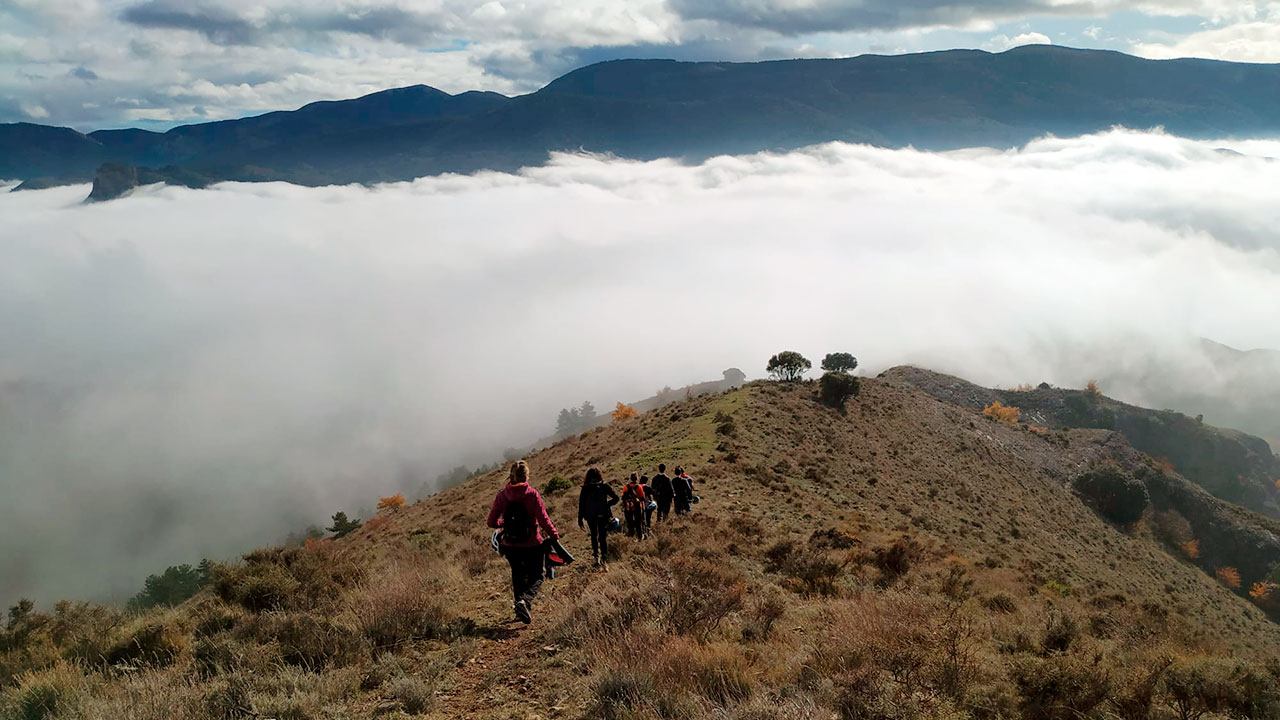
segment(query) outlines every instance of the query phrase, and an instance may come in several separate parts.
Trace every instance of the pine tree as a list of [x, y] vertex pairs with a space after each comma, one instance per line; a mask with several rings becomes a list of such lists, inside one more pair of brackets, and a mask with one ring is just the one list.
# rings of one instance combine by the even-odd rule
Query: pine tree
[[326, 529], [333, 534], [335, 538], [340, 538], [349, 534], [361, 526], [361, 521], [358, 519], [348, 519], [346, 512], [338, 511], [332, 517], [333, 525]]

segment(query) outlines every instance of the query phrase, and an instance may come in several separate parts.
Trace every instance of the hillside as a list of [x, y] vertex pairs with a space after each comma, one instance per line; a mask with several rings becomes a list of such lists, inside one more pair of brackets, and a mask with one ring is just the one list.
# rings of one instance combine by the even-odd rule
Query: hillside
[[1030, 45], [999, 54], [965, 50], [907, 55], [744, 63], [631, 60], [604, 62], [575, 70], [531, 94], [513, 98], [474, 92], [451, 96], [424, 85], [393, 90], [353, 100], [309, 105], [296, 111], [178, 127], [163, 133], [134, 130], [96, 131], [85, 136], [68, 129], [23, 125], [0, 125], [0, 177], [34, 180], [52, 174], [84, 182], [103, 161], [154, 167], [177, 166], [211, 179], [281, 179], [303, 184], [395, 181], [444, 172], [507, 170], [544, 163], [550, 151], [578, 149], [635, 158], [678, 157], [696, 159], [718, 154], [790, 149], [828, 141], [862, 142], [894, 147], [912, 145], [924, 149], [1018, 145], [1047, 133], [1070, 136], [1122, 126], [1145, 128], [1160, 126], [1182, 136], [1208, 138], [1275, 134], [1280, 108], [1280, 66], [1193, 60], [1152, 61], [1112, 52]]
[[[596, 464], [612, 482], [662, 462], [689, 467], [702, 498], [692, 517], [662, 525], [643, 543], [615, 536], [609, 573], [575, 564], [545, 585], [531, 627], [511, 623], [507, 565], [489, 549], [484, 514], [506, 475], [498, 470], [367, 523], [346, 538], [249, 553], [238, 565], [216, 569], [214, 584], [179, 608], [121, 618], [113, 611], [66, 605], [50, 615], [18, 608], [1, 639], [0, 680], [11, 703], [61, 697], [57, 718], [427, 717], [450, 718], [1164, 718], [1178, 708], [1260, 718], [1280, 717], [1280, 627], [1243, 594], [1263, 573], [1242, 561], [1235, 592], [1209, 573], [1234, 552], [1215, 547], [1251, 538], [1254, 565], [1280, 562], [1274, 522], [1211, 497], [1171, 469], [1155, 467], [1119, 433], [1102, 429], [1037, 430], [991, 420], [966, 403], [944, 401], [919, 388], [919, 371], [901, 368], [865, 382], [843, 413], [817, 403], [815, 384], [758, 383], [678, 402], [561, 442], [528, 458], [539, 488], [558, 476], [578, 482], [586, 467]], [[1147, 482], [1154, 505], [1134, 527], [1114, 526], [1086, 506], [1068, 485], [1082, 471], [1109, 466], [1126, 469]], [[1198, 566], [1161, 534], [1175, 505], [1207, 516]], [[586, 535], [575, 528], [576, 488], [547, 497], [551, 515], [579, 559], [589, 556]], [[54, 666], [11, 686], [18, 667]]]

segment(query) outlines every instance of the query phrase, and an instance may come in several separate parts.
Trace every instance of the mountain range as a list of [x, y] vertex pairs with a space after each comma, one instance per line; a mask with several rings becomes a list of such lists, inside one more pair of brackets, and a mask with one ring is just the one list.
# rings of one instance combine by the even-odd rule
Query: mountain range
[[[1280, 67], [1193, 59], [1154, 61], [1108, 51], [1029, 46], [995, 54], [970, 49], [907, 55], [747, 63], [626, 60], [604, 62], [574, 70], [533, 93], [513, 98], [490, 92], [448, 93], [423, 85], [388, 90], [352, 100], [313, 103], [298, 109], [238, 119], [179, 126], [162, 133], [136, 129], [100, 130], [84, 134], [68, 128], [23, 123], [0, 125], [0, 177], [22, 180], [27, 188], [90, 180], [104, 163], [149, 168], [135, 182], [168, 181], [196, 187], [219, 180], [280, 180], [309, 185], [395, 181], [445, 172], [506, 171], [543, 163], [553, 150], [588, 151], [641, 159], [672, 157], [694, 160], [720, 154], [792, 149], [831, 140], [940, 150], [974, 146], [1015, 146], [1045, 134], [1076, 135], [1121, 126], [1144, 128], [1160, 126], [1181, 136], [1205, 138], [1273, 135], [1280, 123]], [[114, 166], [99, 197], [117, 196], [134, 182], [130, 173]]]

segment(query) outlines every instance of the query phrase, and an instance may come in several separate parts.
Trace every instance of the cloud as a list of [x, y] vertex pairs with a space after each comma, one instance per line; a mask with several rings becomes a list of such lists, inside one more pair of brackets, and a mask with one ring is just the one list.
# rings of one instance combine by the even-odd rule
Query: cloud
[[[395, 489], [412, 491], [459, 462], [478, 463], [551, 430], [558, 408], [589, 398], [600, 408], [741, 367], [754, 375], [776, 350], [854, 351], [871, 372], [911, 360], [990, 383], [1049, 382], [1074, 386], [1150, 356], [1188, 357], [1184, 341], [1202, 335], [1241, 347], [1280, 346], [1274, 308], [1280, 307], [1280, 209], [1268, 194], [1280, 179], [1280, 142], [1235, 145], [1241, 156], [1170, 136], [1119, 131], [1080, 139], [1045, 139], [1016, 152], [977, 150], [940, 154], [833, 144], [788, 154], [715, 158], [698, 166], [563, 155], [524, 173], [434, 177], [376, 188], [225, 184], [204, 192], [152, 186], [118, 202], [81, 206], [84, 186], [0, 195], [0, 337], [0, 547], [0, 598], [127, 595], [147, 573], [205, 556], [226, 557], [342, 509], [356, 513]], [[1107, 391], [1132, 398], [1142, 389], [1115, 385]]]
[[1139, 55], [1155, 59], [1165, 59], [1187, 57], [1208, 57], [1239, 62], [1270, 63], [1280, 62], [1280, 14], [1268, 20], [1237, 24], [1210, 29], [1166, 42], [1145, 42], [1134, 45], [1134, 52]]
[[984, 49], [996, 52], [1001, 52], [1022, 46], [1039, 44], [1048, 45], [1054, 44], [1049, 37], [1039, 32], [1027, 32], [1011, 37], [1002, 34], [995, 36], [982, 45]]

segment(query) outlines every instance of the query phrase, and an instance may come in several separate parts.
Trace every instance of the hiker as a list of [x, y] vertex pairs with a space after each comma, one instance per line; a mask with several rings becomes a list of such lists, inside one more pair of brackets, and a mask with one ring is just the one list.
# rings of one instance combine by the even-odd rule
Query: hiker
[[622, 500], [628, 535], [634, 537], [639, 540], [644, 538], [644, 508], [647, 504], [644, 487], [640, 484], [638, 474], [633, 472], [630, 477], [630, 481], [625, 485], [622, 495]]
[[613, 488], [603, 482], [603, 477], [597, 468], [593, 467], [587, 470], [579, 498], [578, 525], [581, 530], [585, 522], [589, 529], [595, 567], [607, 567], [607, 535], [611, 528], [613, 519], [611, 508], [620, 501]]
[[658, 473], [652, 480], [652, 486], [657, 504], [657, 515], [659, 522], [666, 519], [670, 511], [674, 493], [672, 479], [666, 475], [666, 464], [659, 464]]
[[653, 515], [657, 507], [653, 490], [650, 484], [650, 477], [641, 475], [640, 484], [644, 490], [646, 502], [644, 509], [644, 525], [646, 537], [651, 533]]
[[529, 468], [523, 460], [512, 465], [506, 487], [497, 494], [488, 516], [487, 526], [501, 529], [500, 550], [511, 566], [514, 603], [513, 608], [516, 618], [527, 625], [532, 621], [532, 602], [542, 584], [546, 554], [544, 539], [557, 540], [559, 536], [548, 515], [540, 493], [529, 484]]
[[690, 512], [693, 499], [693, 479], [687, 475], [682, 467], [676, 467], [675, 476], [672, 480], [674, 492], [674, 499], [675, 511], [677, 515], [684, 515]]

